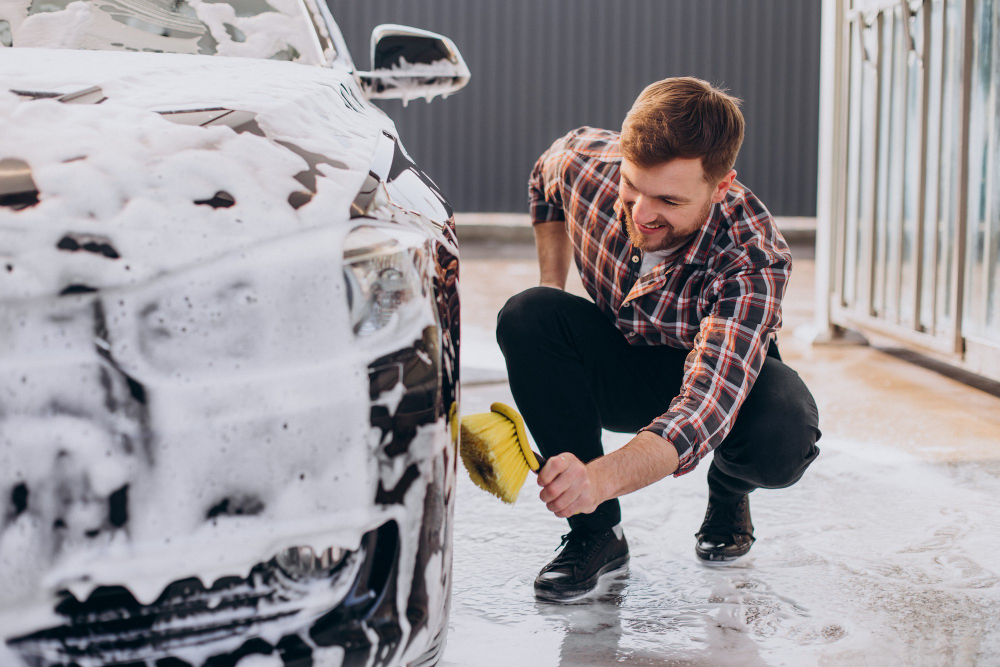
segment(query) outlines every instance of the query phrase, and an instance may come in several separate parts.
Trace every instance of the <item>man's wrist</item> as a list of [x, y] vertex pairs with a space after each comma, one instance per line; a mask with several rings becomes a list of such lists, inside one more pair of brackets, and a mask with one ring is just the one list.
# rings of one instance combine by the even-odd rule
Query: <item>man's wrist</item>
[[656, 482], [676, 471], [679, 464], [679, 457], [673, 443], [662, 436], [649, 431], [641, 431], [628, 443], [620, 449], [591, 461], [586, 466], [596, 498], [601, 502], [628, 494]]
[[586, 468], [590, 479], [596, 501], [598, 505], [606, 501], [617, 497], [611, 484], [610, 475], [605, 465], [605, 457], [601, 456], [593, 460], [586, 464]]

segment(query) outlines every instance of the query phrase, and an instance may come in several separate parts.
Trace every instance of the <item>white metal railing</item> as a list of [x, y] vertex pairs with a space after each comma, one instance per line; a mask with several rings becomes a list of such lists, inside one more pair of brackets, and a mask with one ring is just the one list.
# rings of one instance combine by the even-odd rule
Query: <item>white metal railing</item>
[[818, 290], [821, 324], [887, 333], [987, 376], [1000, 379], [1000, 113], [1000, 0], [825, 0], [821, 135], [818, 250], [820, 254]]

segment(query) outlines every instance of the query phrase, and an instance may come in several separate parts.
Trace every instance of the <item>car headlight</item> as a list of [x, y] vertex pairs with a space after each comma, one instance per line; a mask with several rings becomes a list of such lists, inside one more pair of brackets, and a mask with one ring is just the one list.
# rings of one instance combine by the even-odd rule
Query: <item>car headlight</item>
[[419, 267], [421, 261], [422, 235], [404, 230], [393, 230], [392, 234], [375, 227], [361, 226], [352, 231], [344, 240], [344, 273], [353, 329], [358, 336], [369, 335], [387, 326], [402, 307], [423, 292]]
[[346, 558], [349, 552], [341, 548], [331, 547], [317, 555], [310, 546], [299, 546], [287, 549], [279, 553], [275, 558], [277, 565], [288, 575], [296, 579], [321, 577], [327, 575], [339, 566]]

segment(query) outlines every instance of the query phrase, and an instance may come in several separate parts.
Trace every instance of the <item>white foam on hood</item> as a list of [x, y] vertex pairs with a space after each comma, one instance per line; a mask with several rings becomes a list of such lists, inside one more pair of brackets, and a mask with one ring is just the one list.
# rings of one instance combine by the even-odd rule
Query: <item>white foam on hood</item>
[[[392, 123], [376, 112], [362, 114], [347, 108], [338, 85], [348, 77], [347, 72], [265, 61], [162, 54], [130, 54], [24, 49], [0, 51], [0, 157], [26, 160], [40, 193], [39, 205], [19, 212], [0, 209], [0, 229], [6, 233], [0, 261], [18, 260], [13, 270], [0, 274], [0, 299], [53, 293], [68, 276], [53, 274], [53, 265], [70, 266], [80, 281], [135, 282], [257, 239], [276, 236], [344, 218], [366, 174], [379, 131]], [[231, 128], [179, 125], [152, 111], [215, 107], [254, 112], [267, 137], [236, 133]], [[319, 191], [311, 203], [297, 211], [287, 204], [289, 194], [304, 188], [293, 176], [309, 167], [303, 158], [278, 143], [280, 139], [345, 164], [347, 170], [320, 163], [319, 169], [336, 177], [318, 180]], [[56, 243], [66, 231], [112, 234], [124, 262], [109, 262], [85, 253], [68, 260], [63, 252], [54, 256]], [[109, 99], [99, 105], [65, 104], [51, 99], [25, 100], [8, 90], [44, 91], [81, 89], [97, 85]], [[237, 204], [227, 210], [193, 205], [194, 201], [208, 199], [221, 190], [232, 194]]]

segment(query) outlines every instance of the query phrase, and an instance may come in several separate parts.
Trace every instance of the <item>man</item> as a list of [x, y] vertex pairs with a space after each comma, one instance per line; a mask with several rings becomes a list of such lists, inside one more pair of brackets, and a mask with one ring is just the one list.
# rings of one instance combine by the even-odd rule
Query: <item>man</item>
[[[601, 575], [626, 567], [629, 557], [617, 498], [660, 480], [690, 472], [711, 450], [715, 452], [709, 471], [708, 510], [696, 538], [696, 555], [704, 561], [728, 561], [746, 554], [754, 541], [747, 494], [757, 488], [783, 488], [795, 483], [818, 454], [818, 414], [813, 398], [796, 373], [782, 363], [774, 340], [781, 323], [781, 303], [791, 266], [791, 256], [767, 209], [735, 177], [733, 166], [744, 136], [744, 121], [736, 100], [697, 78], [672, 78], [653, 84], [642, 92], [625, 119], [621, 133], [583, 127], [556, 141], [535, 165], [530, 181], [530, 202], [541, 272], [541, 285], [510, 298], [498, 317], [497, 337], [506, 359], [513, 396], [542, 453], [551, 458], [537, 477], [548, 509], [571, 524], [561, 552], [535, 579], [535, 593], [540, 599], [566, 601], [591, 592]], [[572, 255], [592, 302], [563, 292]], [[622, 448], [604, 456], [600, 429], [638, 434]]]

